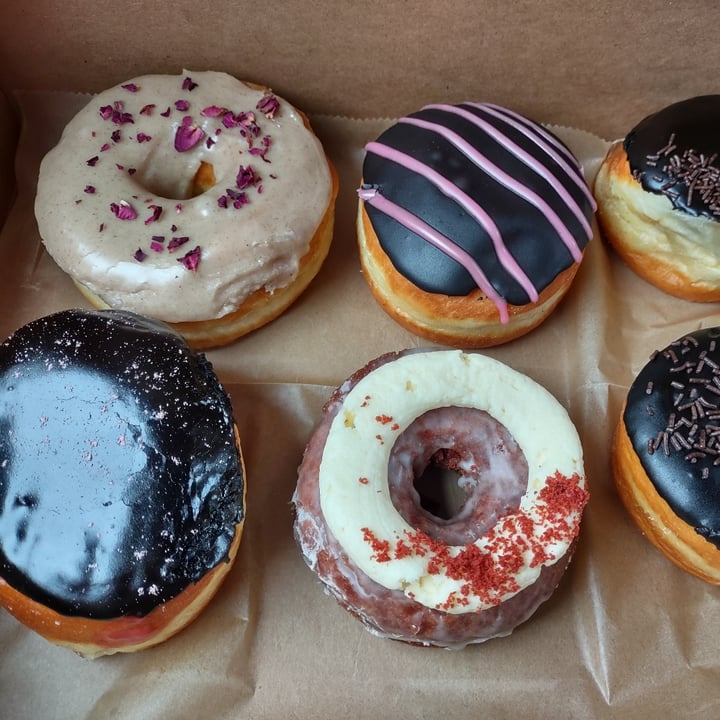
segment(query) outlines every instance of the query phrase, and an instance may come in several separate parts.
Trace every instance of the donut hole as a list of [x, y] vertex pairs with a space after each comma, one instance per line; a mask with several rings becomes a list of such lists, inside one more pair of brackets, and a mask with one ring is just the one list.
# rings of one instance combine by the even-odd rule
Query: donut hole
[[213, 188], [216, 184], [215, 169], [213, 164], [201, 160], [190, 177], [186, 176], [172, 176], [168, 173], [155, 171], [153, 166], [147, 165], [137, 171], [135, 180], [141, 184], [144, 190], [156, 196], [168, 199], [179, 200], [186, 200], [200, 195]]
[[449, 407], [432, 409], [416, 418], [397, 438], [391, 451], [388, 467], [388, 483], [391, 501], [399, 514], [410, 526], [441, 542], [456, 545], [471, 543], [494, 527], [500, 518], [518, 509], [523, 495], [527, 492], [528, 466], [524, 453], [505, 426], [486, 412], [474, 408]]
[[434, 517], [444, 520], [450, 520], [459, 515], [468, 498], [468, 481], [456, 471], [446, 467], [441, 458], [450, 453], [452, 449], [441, 449], [434, 456], [423, 472], [413, 481], [414, 488], [418, 495], [420, 506]]

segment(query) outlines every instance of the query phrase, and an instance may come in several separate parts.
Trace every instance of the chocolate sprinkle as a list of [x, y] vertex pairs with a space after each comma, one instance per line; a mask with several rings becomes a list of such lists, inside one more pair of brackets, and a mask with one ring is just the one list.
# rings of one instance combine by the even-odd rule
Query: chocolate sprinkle
[[709, 95], [689, 99], [669, 106], [641, 121], [627, 136], [624, 143], [632, 174], [645, 190], [668, 197], [675, 208], [696, 216], [702, 216], [720, 222], [720, 125], [720, 95]]

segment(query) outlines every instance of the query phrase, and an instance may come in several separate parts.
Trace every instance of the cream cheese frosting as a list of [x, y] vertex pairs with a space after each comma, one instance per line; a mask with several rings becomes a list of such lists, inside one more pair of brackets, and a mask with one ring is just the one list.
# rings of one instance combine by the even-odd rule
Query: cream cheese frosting
[[[148, 315], [169, 322], [189, 322], [220, 318], [233, 311], [256, 289], [271, 291], [288, 286], [297, 276], [300, 262], [331, 201], [332, 177], [323, 149], [298, 110], [266, 89], [249, 86], [222, 72], [185, 72], [180, 76], [148, 75], [129, 80], [94, 97], [67, 125], [57, 146], [48, 153], [41, 164], [35, 208], [39, 231], [48, 252], [64, 271], [108, 305]], [[213, 166], [214, 184], [195, 196], [192, 181], [202, 165]]]
[[[371, 371], [350, 390], [329, 430], [319, 470], [320, 503], [325, 522], [350, 559], [367, 576], [387, 589], [398, 590], [422, 605], [450, 613], [478, 612], [502, 603], [536, 581], [543, 567], [563, 559], [576, 538], [586, 497], [582, 446], [567, 412], [549, 392], [529, 378], [488, 357], [454, 350], [410, 353]], [[395, 439], [421, 414], [438, 407], [468, 407], [483, 410], [505, 426], [520, 447], [528, 464], [528, 483], [517, 510], [499, 518], [494, 527], [466, 546], [442, 546], [419, 533], [402, 518], [392, 502], [388, 485], [388, 464]], [[473, 576], [489, 563], [493, 582]]]

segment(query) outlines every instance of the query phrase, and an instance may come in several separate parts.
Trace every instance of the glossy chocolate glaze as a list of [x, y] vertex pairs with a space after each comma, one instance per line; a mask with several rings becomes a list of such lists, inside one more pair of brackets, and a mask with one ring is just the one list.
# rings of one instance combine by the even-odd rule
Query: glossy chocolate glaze
[[237, 523], [243, 518], [243, 471], [235, 440], [231, 404], [206, 359], [190, 350], [181, 337], [162, 324], [124, 311], [64, 311], [29, 323], [0, 345], [0, 576], [20, 592], [62, 614], [100, 619], [145, 614], [176, 596], [219, 563], [226, 561]]
[[[399, 121], [368, 146], [363, 168], [363, 185], [377, 190], [383, 197], [410, 212], [464, 250], [477, 262], [492, 288], [510, 304], [523, 305], [534, 301], [533, 288], [539, 293], [553, 281], [558, 274], [579, 260], [579, 252], [591, 240], [590, 219], [595, 207], [576, 160], [558, 139], [528, 120], [496, 106], [468, 103], [456, 106], [430, 105]], [[364, 205], [382, 247], [399, 273], [427, 292], [463, 297], [479, 286], [466, 267], [367, 201]], [[430, 175], [438, 176], [476, 203], [496, 226], [505, 247], [527, 281], [522, 283], [508, 267], [487, 229], [474, 215], [430, 180]], [[482, 168], [447, 137], [452, 134], [523, 188], [520, 193]], [[372, 150], [386, 147], [412, 157], [428, 167], [430, 172], [410, 169]], [[575, 256], [548, 218], [553, 213], [575, 245]], [[539, 208], [522, 195], [527, 189], [548, 207]], [[491, 128], [490, 132], [462, 114], [469, 113]], [[530, 165], [522, 154], [531, 157]]]
[[717, 158], [720, 147], [720, 95], [709, 95], [691, 98], [671, 105], [643, 119], [625, 138], [624, 146], [632, 173], [646, 191], [667, 196], [675, 208], [696, 216], [703, 216], [720, 222], [720, 163]]
[[629, 438], [650, 480], [675, 513], [720, 549], [720, 327], [690, 333], [656, 353], [638, 375], [630, 388], [623, 418]]

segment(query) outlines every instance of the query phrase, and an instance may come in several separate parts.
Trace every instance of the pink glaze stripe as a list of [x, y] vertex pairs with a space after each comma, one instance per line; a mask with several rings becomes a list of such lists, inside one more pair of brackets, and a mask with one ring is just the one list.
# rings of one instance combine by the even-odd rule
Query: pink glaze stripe
[[[487, 103], [470, 103], [468, 105], [482, 110], [511, 126], [523, 134], [560, 164], [585, 195], [591, 204], [593, 212], [597, 209], [596, 201], [584, 179], [581, 165], [568, 148], [540, 125], [536, 125], [532, 128], [527, 125], [527, 119], [505, 108]], [[570, 165], [565, 162], [562, 157], [553, 152], [553, 147], [564, 155], [570, 161]]]
[[536, 193], [525, 185], [519, 182], [489, 160], [457, 133], [437, 123], [429, 122], [418, 118], [404, 117], [399, 122], [416, 126], [444, 137], [477, 166], [502, 185], [537, 208], [546, 218], [554, 228], [576, 262], [580, 262], [582, 258], [582, 252], [575, 239], [561, 220], [550, 206]]
[[[491, 239], [497, 256], [502, 265], [506, 270], [525, 291], [532, 302], [536, 302], [539, 296], [538, 291], [504, 244], [501, 233], [492, 219], [477, 203], [459, 188], [432, 168], [410, 156], [386, 145], [376, 142], [369, 142], [365, 150], [398, 164], [428, 180], [444, 194], [456, 202], [468, 212], [483, 228]], [[451, 239], [447, 237], [447, 242], [457, 246]], [[450, 254], [445, 249], [441, 248], [446, 254]]]
[[[491, 103], [478, 103], [468, 102], [467, 104], [489, 112], [492, 110], [491, 114], [497, 118], [503, 120], [534, 140], [538, 137], [542, 137], [566, 157], [574, 167], [580, 168], [580, 165], [570, 150], [560, 141], [540, 125], [531, 121], [527, 118], [504, 107]], [[515, 120], [514, 124], [511, 119]]]
[[[434, 109], [456, 114], [481, 129], [491, 137], [500, 145], [530, 168], [539, 176], [547, 181], [551, 189], [558, 194], [562, 201], [574, 215], [585, 231], [589, 240], [592, 236], [592, 231], [589, 223], [582, 209], [547, 165], [545, 165], [515, 143], [507, 136], [491, 124], [476, 115], [461, 107], [445, 104], [432, 104], [423, 109]], [[584, 183], [559, 155], [543, 144], [535, 143], [561, 167], [579, 188], [583, 189]], [[486, 110], [483, 106], [472, 105]]]
[[488, 281], [482, 270], [472, 257], [461, 248], [455, 245], [444, 235], [410, 212], [382, 196], [378, 190], [373, 188], [359, 188], [358, 193], [359, 198], [379, 211], [390, 217], [434, 246], [466, 268], [479, 288], [494, 304], [498, 310], [502, 324], [507, 324], [509, 320], [507, 302], [499, 295]]

